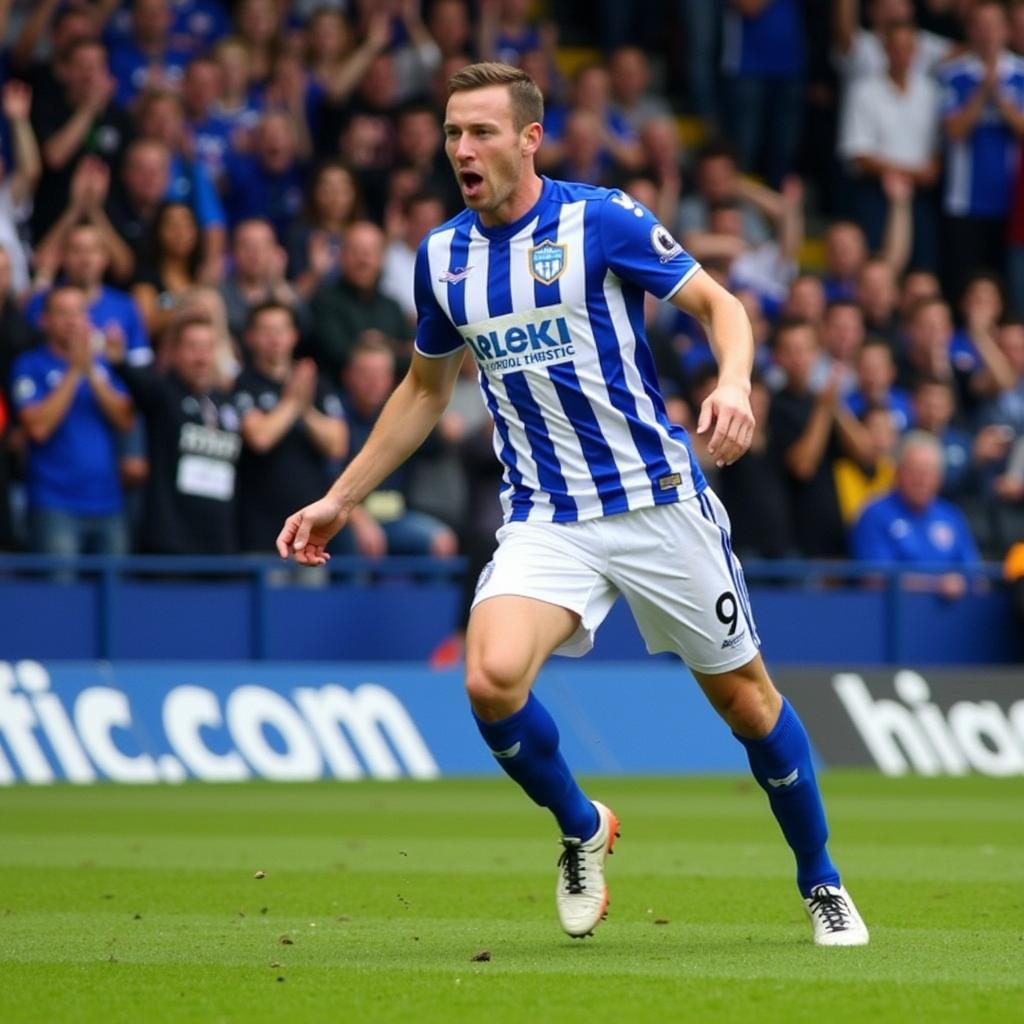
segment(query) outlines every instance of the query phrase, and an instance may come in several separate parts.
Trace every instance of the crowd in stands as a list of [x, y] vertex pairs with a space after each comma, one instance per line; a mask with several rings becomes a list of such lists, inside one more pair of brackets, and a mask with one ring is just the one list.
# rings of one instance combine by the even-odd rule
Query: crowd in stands
[[[0, 370], [8, 384], [0, 410], [0, 549], [48, 552], [269, 553], [284, 515], [314, 498], [360, 448], [410, 356], [415, 329], [412, 264], [420, 239], [462, 207], [440, 129], [448, 76], [477, 58], [518, 63], [535, 77], [546, 97], [541, 173], [621, 189], [645, 204], [748, 309], [757, 345], [752, 401], [759, 425], [749, 455], [721, 471], [692, 433], [697, 458], [731, 514], [734, 546], [742, 556], [961, 562], [1001, 556], [1024, 532], [1024, 3], [989, 0], [656, 0], [650, 4], [442, 0], [1, 0]], [[499, 516], [500, 469], [491, 451], [491, 425], [468, 358], [450, 407], [422, 450], [369, 497], [338, 541], [338, 552], [487, 556]], [[651, 300], [646, 323], [672, 418], [689, 428], [715, 381], [715, 362], [699, 324]], [[953, 597], [964, 578], [943, 577], [938, 587]]]

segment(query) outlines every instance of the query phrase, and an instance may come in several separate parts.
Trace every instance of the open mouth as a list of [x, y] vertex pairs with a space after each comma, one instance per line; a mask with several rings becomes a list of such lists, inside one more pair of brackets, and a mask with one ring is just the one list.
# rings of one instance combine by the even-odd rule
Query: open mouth
[[463, 191], [466, 196], [471, 196], [477, 193], [480, 189], [483, 183], [483, 179], [482, 175], [474, 171], [467, 170], [458, 172]]

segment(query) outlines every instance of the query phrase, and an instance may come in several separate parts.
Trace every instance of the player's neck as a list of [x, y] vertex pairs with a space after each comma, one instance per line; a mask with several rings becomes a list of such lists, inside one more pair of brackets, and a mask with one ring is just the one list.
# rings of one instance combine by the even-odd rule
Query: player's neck
[[487, 228], [498, 228], [515, 223], [536, 205], [540, 198], [543, 190], [543, 180], [531, 169], [520, 180], [515, 189], [497, 210], [479, 213], [480, 223]]

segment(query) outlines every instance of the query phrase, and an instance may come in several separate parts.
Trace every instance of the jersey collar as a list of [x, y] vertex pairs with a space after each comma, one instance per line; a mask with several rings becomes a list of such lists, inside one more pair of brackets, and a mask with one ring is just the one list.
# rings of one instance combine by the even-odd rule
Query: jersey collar
[[509, 224], [492, 227], [487, 227], [483, 225], [478, 214], [474, 210], [473, 215], [475, 228], [481, 235], [492, 240], [501, 240], [516, 234], [524, 228], [531, 220], [535, 218], [549, 197], [552, 185], [551, 179], [545, 176], [541, 176], [542, 188], [540, 195], [534, 205], [515, 221]]

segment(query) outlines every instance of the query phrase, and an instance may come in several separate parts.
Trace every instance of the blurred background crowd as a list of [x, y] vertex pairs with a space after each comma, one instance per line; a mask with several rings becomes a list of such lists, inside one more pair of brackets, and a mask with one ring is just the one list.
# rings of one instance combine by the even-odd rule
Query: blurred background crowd
[[[413, 259], [419, 240], [462, 207], [440, 131], [447, 77], [471, 60], [497, 59], [527, 68], [546, 96], [542, 174], [623, 189], [644, 203], [749, 310], [757, 345], [753, 402], [759, 425], [751, 452], [735, 466], [717, 471], [694, 434], [694, 450], [729, 511], [739, 555], [953, 563], [1001, 557], [1024, 536], [1024, 6], [987, 0], [550, 0], [1, 0], [0, 371], [7, 383], [0, 409], [0, 549], [57, 553], [269, 553], [284, 516], [313, 499], [362, 444], [409, 358], [414, 334]], [[342, 553], [487, 557], [498, 521], [501, 477], [469, 358], [449, 409], [424, 448], [371, 495], [337, 543]], [[715, 379], [715, 362], [699, 324], [651, 300], [646, 323], [673, 420], [690, 428]], [[966, 578], [952, 573], [933, 584], [954, 597]]]

